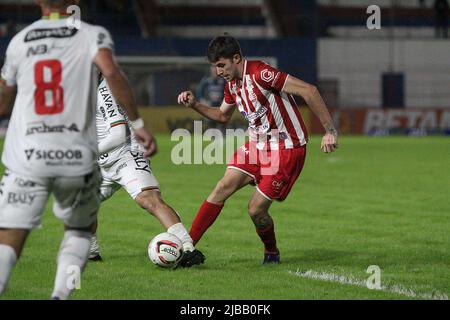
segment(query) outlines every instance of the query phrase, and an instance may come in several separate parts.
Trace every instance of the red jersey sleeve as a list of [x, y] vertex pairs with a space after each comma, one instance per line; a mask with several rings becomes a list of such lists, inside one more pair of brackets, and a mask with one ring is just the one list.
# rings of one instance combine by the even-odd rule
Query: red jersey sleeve
[[256, 82], [262, 87], [267, 90], [272, 90], [281, 91], [283, 88], [287, 78], [288, 74], [278, 70], [269, 65], [265, 63], [261, 62], [255, 69], [254, 73]]
[[227, 82], [224, 88], [224, 99], [225, 103], [230, 104], [235, 104], [235, 101], [230, 91], [229, 86], [231, 86]]

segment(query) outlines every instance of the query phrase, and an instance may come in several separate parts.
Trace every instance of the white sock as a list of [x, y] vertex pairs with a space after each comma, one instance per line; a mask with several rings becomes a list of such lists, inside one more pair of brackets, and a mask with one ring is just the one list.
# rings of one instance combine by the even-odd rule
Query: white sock
[[96, 235], [97, 234], [93, 234], [90, 240], [90, 251], [89, 258], [94, 257], [100, 254], [100, 249]]
[[171, 233], [178, 237], [182, 242], [184, 251], [192, 251], [194, 250], [193, 241], [189, 234], [185, 228], [182, 223], [177, 223], [168, 228], [167, 232]]
[[11, 272], [17, 260], [17, 257], [15, 251], [11, 246], [7, 245], [0, 244], [0, 296], [5, 291], [7, 284], [11, 274]]
[[56, 297], [62, 300], [66, 300], [74, 289], [78, 287], [81, 274], [87, 261], [90, 247], [90, 241], [92, 233], [80, 231], [70, 230], [71, 231], [66, 231], [59, 252], [57, 262], [58, 263], [54, 289], [51, 297]]

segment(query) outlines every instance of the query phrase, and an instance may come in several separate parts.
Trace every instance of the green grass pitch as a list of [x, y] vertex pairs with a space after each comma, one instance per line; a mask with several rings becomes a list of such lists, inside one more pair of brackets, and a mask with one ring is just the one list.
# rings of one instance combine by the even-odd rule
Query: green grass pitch
[[[104, 263], [89, 263], [82, 278], [81, 288], [73, 294], [72, 299], [364, 299], [415, 299], [438, 293], [450, 296], [450, 157], [449, 138], [439, 137], [414, 138], [400, 137], [371, 138], [367, 137], [340, 137], [340, 150], [328, 156], [319, 151], [320, 136], [311, 138], [304, 170], [287, 200], [272, 206], [271, 213], [274, 219], [282, 261], [281, 265], [261, 266], [262, 245], [246, 212], [247, 203], [254, 188], [248, 187], [235, 194], [227, 203], [221, 215], [197, 246], [207, 257], [205, 265], [185, 270], [163, 270], [151, 264], [147, 256], [147, 246], [151, 238], [164, 230], [155, 219], [144, 212], [121, 190], [113, 198], [102, 204], [99, 216], [99, 237]], [[22, 257], [15, 269], [8, 290], [2, 299], [48, 299], [53, 286], [57, 251], [63, 234], [62, 225], [53, 215], [49, 204], [43, 220], [43, 227], [34, 231], [29, 238]], [[224, 173], [225, 165], [173, 165], [170, 160], [170, 151], [175, 142], [171, 142], [168, 136], [159, 136], [160, 153], [152, 159], [152, 167], [161, 185], [165, 200], [181, 214], [188, 229], [200, 204]], [[352, 278], [363, 282], [371, 275], [365, 272], [370, 265], [378, 265], [381, 269], [381, 284], [384, 290], [370, 290], [362, 285], [339, 283], [335, 279]], [[294, 272], [308, 270], [334, 276], [333, 281], [300, 277]], [[403, 292], [416, 293], [409, 296]]]

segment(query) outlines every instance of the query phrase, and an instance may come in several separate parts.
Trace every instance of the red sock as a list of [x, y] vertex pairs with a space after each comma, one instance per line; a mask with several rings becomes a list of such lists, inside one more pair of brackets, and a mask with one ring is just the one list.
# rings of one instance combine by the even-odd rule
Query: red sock
[[205, 200], [201, 206], [193, 222], [189, 233], [193, 241], [194, 245], [200, 240], [202, 236], [206, 231], [214, 222], [220, 213], [224, 205], [219, 205], [211, 203]]
[[279, 253], [278, 249], [276, 245], [276, 239], [274, 229], [274, 224], [264, 228], [256, 228], [256, 231], [259, 236], [264, 244], [266, 253]]

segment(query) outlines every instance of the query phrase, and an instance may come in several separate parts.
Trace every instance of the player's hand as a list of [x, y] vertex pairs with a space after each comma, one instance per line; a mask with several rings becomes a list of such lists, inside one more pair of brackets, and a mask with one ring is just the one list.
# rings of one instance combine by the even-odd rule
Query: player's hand
[[146, 152], [144, 153], [144, 157], [150, 157], [154, 156], [157, 152], [158, 151], [157, 144], [156, 140], [154, 136], [152, 136], [152, 142], [151, 140], [150, 145]]
[[134, 129], [134, 132], [137, 139], [139, 143], [141, 143], [145, 149], [146, 150], [144, 154], [145, 157], [150, 157], [156, 154], [157, 152], [157, 147], [156, 140], [152, 134], [145, 128], [141, 128], [139, 129]]
[[328, 133], [328, 132], [322, 137], [321, 147], [320, 147], [323, 152], [328, 153], [334, 152], [338, 147], [337, 137], [337, 133]]
[[187, 107], [192, 108], [195, 104], [197, 101], [192, 91], [185, 91], [181, 93], [180, 93], [178, 97], [178, 104], [182, 104], [186, 106]]

